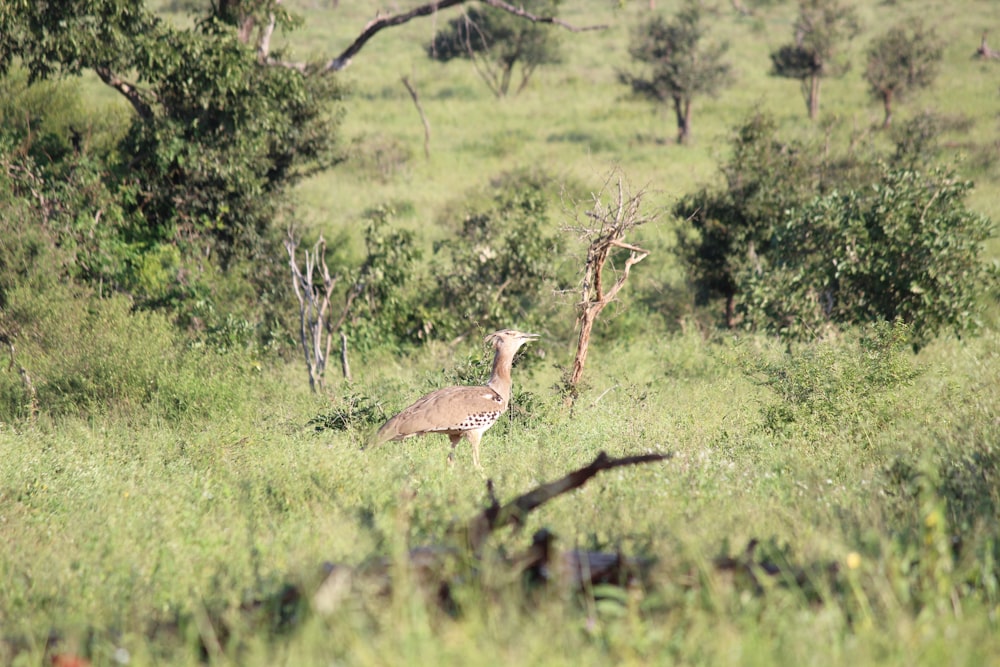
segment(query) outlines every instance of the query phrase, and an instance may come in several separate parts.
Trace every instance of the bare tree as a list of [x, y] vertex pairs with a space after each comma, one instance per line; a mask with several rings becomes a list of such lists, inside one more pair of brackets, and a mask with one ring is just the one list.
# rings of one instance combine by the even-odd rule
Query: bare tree
[[[602, 198], [610, 183], [610, 178], [603, 191], [595, 195], [593, 209], [586, 214], [592, 223], [571, 229], [589, 244], [581, 287], [581, 299], [577, 305], [580, 331], [577, 350], [567, 384], [570, 394], [567, 401], [572, 402], [578, 384], [582, 376], [587, 356], [592, 329], [601, 311], [615, 299], [627, 280], [633, 266], [649, 255], [648, 251], [625, 241], [625, 237], [636, 228], [656, 218], [642, 215], [640, 209], [644, 192], [640, 190], [635, 196], [627, 192], [621, 176], [619, 174], [614, 200], [607, 204], [603, 203]], [[624, 261], [620, 271], [615, 271], [614, 260], [624, 255]], [[613, 280], [607, 281], [609, 270], [613, 275]]]
[[[326, 365], [331, 350], [333, 329], [330, 325], [329, 318], [330, 299], [337, 281], [336, 277], [331, 276], [325, 258], [326, 243], [321, 236], [311, 251], [304, 250], [304, 271], [300, 268], [297, 258], [298, 242], [290, 229], [285, 243], [292, 275], [292, 286], [300, 305], [300, 340], [305, 358], [311, 391], [316, 392], [323, 390]], [[321, 281], [318, 285], [314, 278], [318, 276]]]

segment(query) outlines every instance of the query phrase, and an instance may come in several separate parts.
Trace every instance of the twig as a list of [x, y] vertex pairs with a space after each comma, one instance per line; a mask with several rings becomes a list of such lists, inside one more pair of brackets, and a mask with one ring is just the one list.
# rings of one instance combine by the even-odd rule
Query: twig
[[430, 151], [429, 147], [431, 130], [429, 122], [420, 103], [416, 89], [411, 83], [406, 75], [401, 78], [402, 82], [408, 91], [421, 118], [424, 128], [424, 151], [426, 159], [430, 160]]

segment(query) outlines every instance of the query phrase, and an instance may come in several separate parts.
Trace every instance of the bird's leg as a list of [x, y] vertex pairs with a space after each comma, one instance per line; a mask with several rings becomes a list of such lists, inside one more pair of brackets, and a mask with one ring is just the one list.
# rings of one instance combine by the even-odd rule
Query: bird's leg
[[482, 470], [479, 457], [479, 448], [481, 437], [480, 433], [473, 431], [468, 433], [468, 437], [472, 445], [473, 453], [473, 461], [474, 465], [477, 469]]
[[451, 445], [451, 449], [449, 453], [448, 460], [449, 465], [452, 465], [454, 462], [455, 453], [455, 449], [462, 436], [459, 434], [449, 434], [449, 437]]

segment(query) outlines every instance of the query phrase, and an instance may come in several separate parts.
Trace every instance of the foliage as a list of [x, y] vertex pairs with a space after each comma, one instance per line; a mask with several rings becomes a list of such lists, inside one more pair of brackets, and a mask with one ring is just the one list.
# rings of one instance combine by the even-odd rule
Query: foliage
[[[38, 410], [49, 417], [114, 415], [125, 420], [151, 414], [174, 419], [202, 418], [220, 409], [225, 399], [239, 392], [237, 379], [246, 372], [261, 368], [244, 346], [204, 348], [188, 347], [168, 320], [157, 313], [131, 312], [129, 301], [123, 297], [96, 299], [71, 287], [56, 286], [41, 292], [22, 286], [7, 292], [2, 327], [16, 328], [9, 337], [16, 350], [13, 360], [28, 373]], [[25, 382], [9, 369], [0, 375], [0, 422], [17, 422], [29, 419]]]
[[495, 184], [485, 202], [477, 203], [475, 194], [471, 195], [459, 227], [453, 230], [454, 236], [437, 243], [434, 250], [438, 263], [432, 274], [435, 282], [434, 302], [440, 314], [439, 336], [463, 334], [473, 329], [491, 331], [508, 327], [517, 322], [519, 328], [530, 331], [539, 329], [545, 315], [545, 293], [554, 288], [558, 273], [558, 262], [552, 261], [562, 255], [563, 239], [549, 231], [548, 199], [543, 184], [526, 173]]
[[794, 38], [792, 43], [783, 45], [771, 54], [772, 72], [775, 76], [800, 80], [810, 119], [818, 118], [820, 88], [822, 79], [842, 76], [849, 70], [849, 64], [841, 56], [844, 43], [854, 38], [860, 31], [860, 25], [855, 8], [844, 4], [839, 0], [799, 0], [799, 12], [794, 25]]
[[885, 167], [876, 184], [821, 197], [786, 216], [759, 268], [744, 270], [741, 279], [746, 287], [745, 312], [749, 326], [771, 329], [792, 338], [809, 338], [822, 335], [828, 327], [899, 318], [911, 326], [914, 346], [920, 346], [945, 329], [959, 334], [976, 327], [980, 296], [989, 285], [990, 273], [982, 258], [983, 242], [992, 235], [992, 222], [967, 208], [964, 199], [973, 185], [941, 167], [926, 173]]
[[900, 418], [902, 400], [899, 390], [911, 385], [918, 374], [908, 350], [910, 340], [909, 327], [900, 321], [892, 323], [881, 321], [847, 335], [844, 340], [829, 340], [801, 347], [775, 361], [759, 356], [744, 361], [744, 370], [771, 390], [777, 400], [766, 402], [763, 408], [763, 425], [766, 431], [776, 435], [800, 434], [805, 429], [813, 439], [829, 438], [833, 433], [850, 438], [862, 437], [865, 430], [884, 428], [886, 424]]
[[420, 290], [420, 279], [414, 276], [422, 254], [415, 244], [413, 231], [392, 228], [391, 222], [396, 213], [393, 205], [385, 204], [366, 211], [368, 223], [365, 233], [366, 256], [357, 268], [346, 272], [349, 279], [344, 298], [344, 329], [354, 345], [366, 352], [381, 346], [397, 347], [400, 343], [420, 341], [430, 334], [434, 324], [429, 316], [427, 307], [410, 295]]
[[943, 47], [932, 28], [926, 29], [921, 19], [913, 19], [906, 23], [894, 26], [873, 40], [867, 51], [867, 63], [864, 76], [872, 96], [883, 103], [885, 114], [883, 126], [889, 127], [892, 117], [892, 101], [901, 99], [910, 91], [931, 86], [937, 72], [937, 67], [943, 56]]
[[128, 241], [130, 222], [118, 199], [119, 194], [109, 189], [103, 179], [105, 175], [101, 161], [87, 154], [67, 153], [60, 160], [39, 162], [15, 149], [13, 145], [17, 138], [0, 132], [0, 235], [5, 240], [0, 243], [0, 306], [5, 305], [5, 292], [23, 285], [39, 289], [66, 281], [79, 282], [108, 293], [132, 287], [136, 282], [135, 276], [140, 254], [136, 246]]
[[[129, 0], [103, 0], [93, 3], [45, 4], [18, 2], [5, 4], [0, 17], [0, 71], [18, 76], [12, 65], [22, 63], [32, 84], [4, 114], [13, 117], [30, 114], [35, 127], [69, 129], [70, 143], [56, 132], [39, 133], [10, 124], [4, 159], [12, 165], [20, 160], [14, 148], [36, 158], [38, 167], [25, 165], [21, 171], [45, 183], [44, 202], [24, 188], [12, 193], [34, 207], [50, 229], [49, 241], [63, 243], [68, 225], [49, 212], [72, 212], [80, 271], [71, 277], [102, 293], [128, 293], [139, 307], [164, 308], [176, 314], [178, 322], [198, 329], [207, 303], [216, 309], [222, 321], [231, 315], [270, 335], [282, 309], [272, 297], [285, 287], [272, 225], [283, 209], [287, 192], [300, 178], [335, 161], [337, 115], [331, 108], [341, 94], [334, 78], [306, 77], [288, 68], [263, 66], [230, 25], [210, 17], [186, 29], [172, 28], [143, 5]], [[93, 72], [131, 104], [132, 115], [116, 128], [107, 128], [99, 146], [89, 146], [81, 128], [92, 127], [91, 117], [62, 102], [51, 109], [33, 105], [34, 86], [51, 87], [55, 78], [87, 72]], [[225, 300], [238, 292], [254, 294], [252, 299]], [[133, 74], [139, 83], [123, 81], [121, 74]]]
[[365, 429], [382, 424], [389, 416], [385, 411], [380, 401], [369, 396], [355, 392], [338, 398], [334, 407], [313, 417], [307, 422], [307, 426], [312, 427], [317, 433], [329, 430], [345, 431], [351, 428]]
[[[467, 8], [463, 16], [449, 20], [447, 27], [437, 32], [426, 50], [429, 57], [444, 63], [459, 57], [470, 59], [476, 64], [478, 74], [498, 98], [507, 96], [515, 70], [520, 67], [520, 81], [514, 93], [522, 92], [538, 66], [560, 62], [559, 38], [550, 25], [539, 24], [514, 15], [507, 11], [489, 6]], [[518, 6], [523, 10], [538, 16], [556, 16], [560, 0], [530, 0]]]
[[933, 166], [939, 160], [942, 149], [943, 135], [948, 132], [968, 132], [972, 124], [970, 119], [965, 115], [950, 116], [930, 111], [923, 111], [904, 121], [891, 126], [889, 134], [895, 146], [894, 152], [891, 158], [892, 163], [904, 168], [925, 169]]
[[723, 59], [728, 49], [728, 44], [704, 44], [706, 29], [703, 23], [701, 5], [695, 0], [688, 0], [669, 23], [659, 14], [652, 15], [634, 30], [628, 51], [633, 59], [651, 68], [648, 75], [625, 72], [620, 73], [620, 80], [631, 87], [634, 93], [655, 102], [672, 103], [678, 128], [677, 143], [686, 143], [690, 137], [690, 122], [692, 99], [700, 95], [714, 95], [730, 81], [730, 66]]
[[776, 123], [773, 117], [757, 112], [738, 127], [732, 140], [732, 156], [721, 168], [725, 183], [722, 189], [705, 188], [681, 198], [672, 209], [676, 216], [690, 222], [695, 234], [691, 235], [686, 227], [679, 228], [677, 250], [686, 267], [700, 303], [719, 296], [725, 299], [725, 322], [728, 327], [734, 327], [740, 276], [758, 265], [761, 254], [770, 247], [774, 227], [786, 209], [807, 200], [822, 184], [816, 158], [806, 145], [778, 140]]

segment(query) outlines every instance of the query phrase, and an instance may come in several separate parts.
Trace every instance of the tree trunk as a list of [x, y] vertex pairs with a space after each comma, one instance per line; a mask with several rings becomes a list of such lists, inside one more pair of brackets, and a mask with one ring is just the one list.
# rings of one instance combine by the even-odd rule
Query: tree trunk
[[690, 126], [690, 100], [678, 96], [673, 98], [674, 108], [677, 127], [677, 144], [685, 144], [688, 142]]
[[882, 92], [882, 96], [885, 116], [882, 126], [883, 129], [887, 129], [890, 127], [892, 116], [892, 101], [893, 91], [890, 89]]
[[809, 118], [815, 121], [818, 117], [820, 98], [820, 89], [821, 77], [817, 75], [811, 75], [810, 82], [808, 106]]
[[733, 329], [735, 326], [735, 292], [730, 292], [726, 294], [725, 301], [725, 321], [727, 329]]

